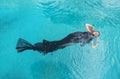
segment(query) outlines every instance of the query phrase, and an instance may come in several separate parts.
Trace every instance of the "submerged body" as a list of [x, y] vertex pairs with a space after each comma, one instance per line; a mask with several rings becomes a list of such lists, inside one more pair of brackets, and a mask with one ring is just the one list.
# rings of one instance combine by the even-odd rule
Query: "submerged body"
[[43, 42], [39, 42], [33, 45], [23, 39], [20, 38], [17, 43], [17, 44], [16, 48], [18, 52], [21, 52], [25, 50], [36, 50], [42, 53], [47, 54], [47, 53], [55, 51], [59, 49], [62, 49], [68, 46], [72, 45], [76, 43], [80, 43], [81, 46], [83, 46], [88, 43], [90, 43], [90, 41], [92, 41], [95, 37], [92, 33], [88, 32], [75, 32], [73, 33], [72, 33], [68, 35], [64, 38], [60, 40], [56, 41], [51, 41], [43, 40]]

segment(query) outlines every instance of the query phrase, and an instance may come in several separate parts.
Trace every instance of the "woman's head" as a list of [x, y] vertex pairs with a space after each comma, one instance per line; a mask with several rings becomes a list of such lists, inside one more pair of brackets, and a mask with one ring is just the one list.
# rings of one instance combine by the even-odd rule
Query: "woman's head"
[[97, 37], [98, 36], [100, 36], [100, 32], [99, 31], [95, 31], [94, 30], [93, 35]]

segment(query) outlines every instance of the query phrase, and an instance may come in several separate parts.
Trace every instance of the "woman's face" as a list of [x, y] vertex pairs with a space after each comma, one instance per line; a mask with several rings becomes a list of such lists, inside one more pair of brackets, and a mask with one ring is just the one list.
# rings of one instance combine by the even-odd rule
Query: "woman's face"
[[94, 37], [95, 36], [99, 36], [100, 35], [99, 32], [93, 32]]

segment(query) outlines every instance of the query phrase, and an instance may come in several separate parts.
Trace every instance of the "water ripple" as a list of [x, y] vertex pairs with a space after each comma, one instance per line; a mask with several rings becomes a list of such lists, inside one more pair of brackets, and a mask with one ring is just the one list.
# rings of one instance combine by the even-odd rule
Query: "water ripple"
[[104, 1], [100, 1], [96, 0], [93, 2], [92, 0], [92, 2], [87, 0], [81, 1], [82, 0], [73, 1], [75, 0], [65, 1], [64, 0], [58, 1], [53, 0], [51, 1], [38, 1], [37, 4], [38, 9], [41, 9], [41, 7], [44, 14], [48, 19], [49, 17], [51, 21], [55, 23], [61, 23], [68, 24], [74, 26], [78, 25], [77, 28], [82, 25], [86, 23], [86, 22], [89, 23], [97, 25], [97, 27], [105, 27], [103, 26], [108, 25], [110, 26], [119, 28], [120, 24], [118, 23], [120, 20], [119, 16], [120, 10], [119, 12], [120, 7], [115, 8], [115, 9], [108, 7], [107, 8]]

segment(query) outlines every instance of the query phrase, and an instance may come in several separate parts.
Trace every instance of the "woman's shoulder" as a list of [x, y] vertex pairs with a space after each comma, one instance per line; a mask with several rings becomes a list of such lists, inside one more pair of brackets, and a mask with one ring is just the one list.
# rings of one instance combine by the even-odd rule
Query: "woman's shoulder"
[[89, 36], [94, 36], [92, 33], [87, 31], [87, 32], [82, 33]]
[[82, 33], [84, 34], [93, 34], [91, 32], [87, 31], [85, 32]]
[[72, 32], [75, 33], [84, 33], [81, 31], [75, 31], [77, 32]]
[[83, 32], [79, 31], [75, 31], [77, 32], [70, 33], [69, 35], [77, 36], [83, 34]]
[[84, 32], [79, 31], [71, 33], [73, 35], [82, 35], [80, 34], [85, 35], [92, 35], [92, 33], [87, 31], [88, 32]]

